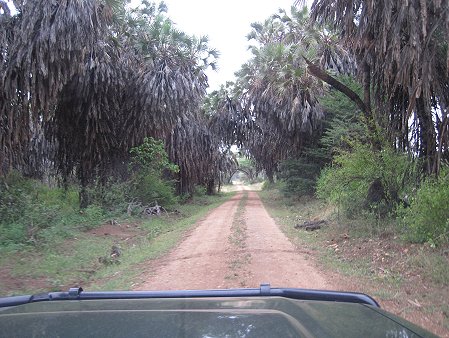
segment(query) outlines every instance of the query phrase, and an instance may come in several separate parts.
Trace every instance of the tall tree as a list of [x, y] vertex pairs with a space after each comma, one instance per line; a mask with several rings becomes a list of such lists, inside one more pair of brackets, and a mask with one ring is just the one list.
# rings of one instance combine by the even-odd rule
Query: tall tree
[[[308, 13], [306, 9], [299, 11], [292, 7], [290, 13], [282, 10], [268, 18], [265, 22], [252, 24], [252, 30], [248, 36], [251, 43], [252, 59], [243, 66], [237, 74], [237, 80], [231, 94], [222, 93], [221, 111], [227, 111], [229, 118], [229, 124], [223, 124], [225, 130], [233, 130], [233, 135], [238, 136], [256, 162], [266, 170], [268, 176], [272, 178], [279, 162], [287, 157], [299, 154], [305, 146], [312, 141], [316, 132], [320, 130], [324, 115], [317, 98], [327, 89], [308, 69], [307, 62], [311, 60], [335, 73], [354, 74], [355, 64], [350, 55], [338, 42], [337, 38], [331, 31], [323, 29], [319, 30], [308, 25]], [[219, 116], [225, 116], [222, 112]]]
[[129, 149], [138, 144], [148, 135], [164, 139], [175, 129], [187, 128], [193, 123], [202, 123], [198, 116], [207, 85], [207, 78], [204, 71], [207, 67], [214, 67], [218, 53], [208, 47], [208, 37], [192, 37], [179, 30], [166, 15], [166, 5], [144, 1], [137, 9], [127, 9], [121, 0], [60, 0], [49, 2], [14, 1], [18, 14], [12, 16], [5, 2], [1, 0], [0, 23], [2, 30], [0, 34], [0, 54], [2, 71], [0, 97], [0, 175], [14, 167], [23, 171], [30, 148], [35, 144], [45, 145], [48, 154], [32, 152], [39, 159], [48, 159], [56, 165], [64, 178], [77, 173], [81, 183], [81, 206], [87, 205], [86, 186], [95, 178], [108, 177], [117, 165], [122, 166], [129, 156]]
[[170, 159], [178, 165], [180, 169], [178, 180], [178, 192], [183, 195], [190, 195], [195, 191], [195, 186], [200, 185], [206, 187], [208, 195], [214, 192], [215, 187], [220, 186], [227, 174], [235, 169], [236, 163], [232, 155], [229, 151], [229, 147], [225, 146], [209, 126], [210, 122], [210, 118], [197, 116], [195, 120], [184, 118], [179, 120], [177, 125], [167, 138], [167, 146]]
[[74, 75], [85, 72], [85, 62], [104, 33], [113, 11], [106, 1], [80, 0], [54, 2], [42, 0], [35, 1], [13, 1], [18, 14], [12, 16], [7, 4], [2, 2], [3, 11], [0, 16], [1, 44], [1, 58], [0, 99], [0, 172], [4, 173], [14, 167], [21, 166], [28, 150], [30, 138], [41, 122], [52, 118], [56, 102], [65, 85], [71, 81]]
[[[328, 25], [341, 32], [342, 41], [355, 54], [364, 89], [364, 103], [368, 106], [375, 104], [376, 111], [389, 119], [388, 126], [396, 129], [395, 135], [400, 135], [393, 141], [400, 144], [411, 134], [417, 136], [408, 142], [407, 149], [413, 150], [413, 144], [417, 147], [416, 151], [426, 160], [426, 168], [428, 172], [438, 172], [440, 158], [443, 152], [447, 155], [448, 147], [446, 136], [449, 92], [448, 70], [449, 6], [448, 1], [435, 0], [423, 1], [418, 0], [406, 1], [340, 0], [336, 1], [324, 0], [315, 0], [312, 6], [312, 18], [315, 22]], [[410, 116], [417, 122], [409, 125]], [[372, 90], [375, 95], [371, 97]]]

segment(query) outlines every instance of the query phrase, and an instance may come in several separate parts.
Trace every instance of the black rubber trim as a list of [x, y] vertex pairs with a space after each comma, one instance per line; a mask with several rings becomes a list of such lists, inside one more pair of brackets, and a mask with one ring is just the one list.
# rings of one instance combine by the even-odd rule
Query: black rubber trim
[[218, 297], [264, 297], [275, 296], [301, 300], [327, 301], [364, 304], [380, 308], [378, 303], [371, 297], [365, 294], [359, 293], [316, 290], [293, 288], [271, 288], [269, 284], [262, 284], [260, 288], [232, 289], [200, 290], [155, 291], [116, 291], [94, 292], [87, 292], [80, 288], [72, 288], [67, 292], [54, 292], [46, 294], [0, 298], [0, 307], [14, 306], [34, 302], [60, 300], [84, 300], [107, 299], [137, 299], [160, 298], [195, 298]]

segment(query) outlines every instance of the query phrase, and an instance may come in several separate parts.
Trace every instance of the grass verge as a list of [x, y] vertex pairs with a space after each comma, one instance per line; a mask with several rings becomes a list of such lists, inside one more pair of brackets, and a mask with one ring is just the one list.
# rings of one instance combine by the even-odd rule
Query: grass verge
[[[310, 251], [325, 271], [337, 276], [332, 279], [333, 288], [366, 293], [376, 298], [384, 308], [421, 326], [441, 336], [449, 336], [449, 314], [448, 310], [449, 284], [449, 248], [433, 248], [428, 245], [407, 243], [401, 238], [387, 222], [380, 224], [365, 219], [347, 220], [338, 216], [334, 210], [321, 201], [313, 198], [296, 200], [284, 198], [276, 188], [259, 192], [265, 206], [284, 232], [295, 245]], [[328, 223], [319, 230], [311, 232], [295, 229], [293, 225], [312, 220], [324, 220]]]
[[[132, 289], [134, 279], [141, 271], [141, 262], [159, 257], [170, 250], [181, 240], [183, 236], [197, 221], [211, 210], [233, 196], [231, 193], [208, 197], [198, 197], [187, 203], [178, 207], [177, 212], [155, 217], [149, 220], [123, 218], [118, 220], [119, 226], [106, 225], [90, 231], [71, 231], [69, 239], [55, 241], [44, 246], [23, 248], [23, 250], [5, 252], [0, 259], [0, 296], [10, 295], [36, 293], [46, 291], [64, 290], [69, 287], [78, 285], [87, 286], [89, 290], [125, 290]], [[109, 256], [112, 244], [121, 248], [121, 256], [109, 264], [99, 262], [100, 257]]]
[[142, 271], [142, 264], [149, 260], [158, 258], [176, 246], [182, 239], [186, 232], [190, 230], [194, 224], [211, 210], [217, 207], [233, 196], [233, 192], [214, 196], [196, 198], [180, 207], [176, 215], [169, 216], [167, 215], [147, 221], [142, 223], [142, 227], [148, 235], [136, 244], [131, 245], [124, 253], [124, 258], [122, 263], [118, 266], [110, 266], [103, 269], [96, 276], [96, 280], [90, 284], [89, 289], [94, 290], [132, 290], [136, 284], [136, 278]]

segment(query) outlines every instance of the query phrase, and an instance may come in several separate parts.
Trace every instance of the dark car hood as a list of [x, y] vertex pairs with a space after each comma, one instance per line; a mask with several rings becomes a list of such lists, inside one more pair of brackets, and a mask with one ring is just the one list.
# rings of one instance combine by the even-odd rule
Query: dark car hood
[[432, 337], [431, 334], [413, 325], [378, 308], [369, 305], [322, 301], [297, 300], [280, 297], [239, 297], [233, 298], [134, 299], [82, 300], [39, 302], [0, 309], [0, 336], [17, 337], [203, 337], [400, 337]]

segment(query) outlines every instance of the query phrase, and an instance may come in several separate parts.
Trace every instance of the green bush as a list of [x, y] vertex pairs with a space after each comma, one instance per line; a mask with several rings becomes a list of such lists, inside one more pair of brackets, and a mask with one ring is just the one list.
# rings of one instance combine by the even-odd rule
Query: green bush
[[21, 218], [27, 210], [27, 206], [30, 202], [35, 192], [36, 185], [34, 181], [25, 179], [24, 177], [17, 172], [13, 171], [5, 177], [0, 177], [0, 223], [5, 224], [14, 222]]
[[280, 169], [279, 178], [285, 183], [281, 189], [285, 196], [290, 197], [294, 197], [309, 196], [314, 194], [316, 182], [318, 176], [321, 168], [320, 162], [316, 161], [317, 162], [310, 161], [304, 157], [303, 158], [291, 159], [282, 162]]
[[263, 182], [262, 189], [263, 190], [272, 190], [277, 189], [281, 190], [284, 188], [285, 184], [284, 182], [270, 182], [267, 180]]
[[[363, 116], [356, 104], [345, 95], [339, 91], [331, 88], [324, 96], [319, 97], [319, 101], [326, 113], [326, 117], [323, 123], [324, 131], [320, 141], [320, 145], [325, 153], [329, 158], [328, 159], [343, 149], [347, 150], [351, 150], [351, 144], [355, 139], [361, 143], [369, 142], [367, 131]], [[339, 80], [355, 92], [359, 94], [359, 96], [363, 96], [363, 90], [359, 83], [353, 77], [347, 76], [338, 76]]]
[[355, 217], [367, 211], [373, 212], [380, 216], [384, 216], [391, 212], [394, 212], [402, 198], [415, 187], [419, 176], [416, 163], [410, 160], [406, 154], [398, 152], [385, 145], [382, 151], [374, 151], [367, 145], [357, 143], [353, 145], [352, 151], [345, 151], [334, 157], [332, 166], [325, 168], [321, 173], [317, 183], [317, 196], [331, 202], [337, 204], [348, 217]]
[[111, 179], [103, 185], [99, 184], [89, 189], [89, 195], [91, 199], [92, 204], [100, 206], [106, 211], [119, 214], [125, 212], [126, 212], [128, 204], [130, 200], [129, 195], [130, 186], [129, 182], [116, 182]]
[[207, 195], [207, 188], [205, 186], [197, 185], [196, 184], [194, 191], [193, 196], [198, 197], [203, 197]]
[[69, 237], [78, 229], [89, 229], [102, 223], [106, 219], [105, 212], [100, 206], [92, 205], [80, 212], [79, 207], [78, 192], [76, 188], [70, 187], [66, 190], [59, 188], [51, 188], [39, 181], [26, 178], [15, 172], [0, 179], [0, 248], [5, 249], [18, 249], [24, 245], [40, 245]]
[[170, 173], [174, 173], [179, 171], [178, 166], [170, 162], [162, 141], [156, 140], [150, 137], [144, 139], [144, 143], [138, 147], [132, 148], [130, 152], [132, 156], [132, 165], [135, 171], [131, 180], [130, 197], [144, 204], [149, 204], [156, 202], [164, 207], [177, 203], [173, 182], [162, 178]]
[[163, 141], [156, 140], [151, 137], [147, 138], [144, 138], [144, 142], [139, 146], [135, 147], [130, 150], [130, 153], [132, 157], [132, 164], [137, 167], [141, 168], [146, 171], [146, 170], [150, 170], [162, 174], [165, 169], [172, 172], [179, 172], [179, 167], [169, 161], [168, 155], [165, 150]]
[[27, 226], [23, 223], [5, 223], [1, 222], [0, 225], [0, 246], [5, 247], [14, 248], [26, 243], [27, 237]]
[[161, 205], [165, 207], [177, 203], [177, 199], [175, 195], [175, 190], [172, 182], [164, 180], [157, 173], [149, 171], [151, 172], [141, 172], [134, 176], [131, 183], [130, 197], [144, 204], [150, 204], [157, 201], [159, 205]]
[[423, 182], [412, 199], [411, 204], [409, 208], [403, 208], [400, 210], [401, 222], [406, 230], [409, 239], [416, 242], [429, 242], [434, 245], [449, 241], [449, 169], [445, 168], [438, 179], [433, 178], [429, 178]]
[[99, 206], [95, 205], [91, 205], [86, 208], [81, 211], [80, 211], [82, 216], [80, 222], [81, 226], [85, 229], [90, 229], [94, 228], [103, 222], [105, 218], [105, 214], [103, 209]]

